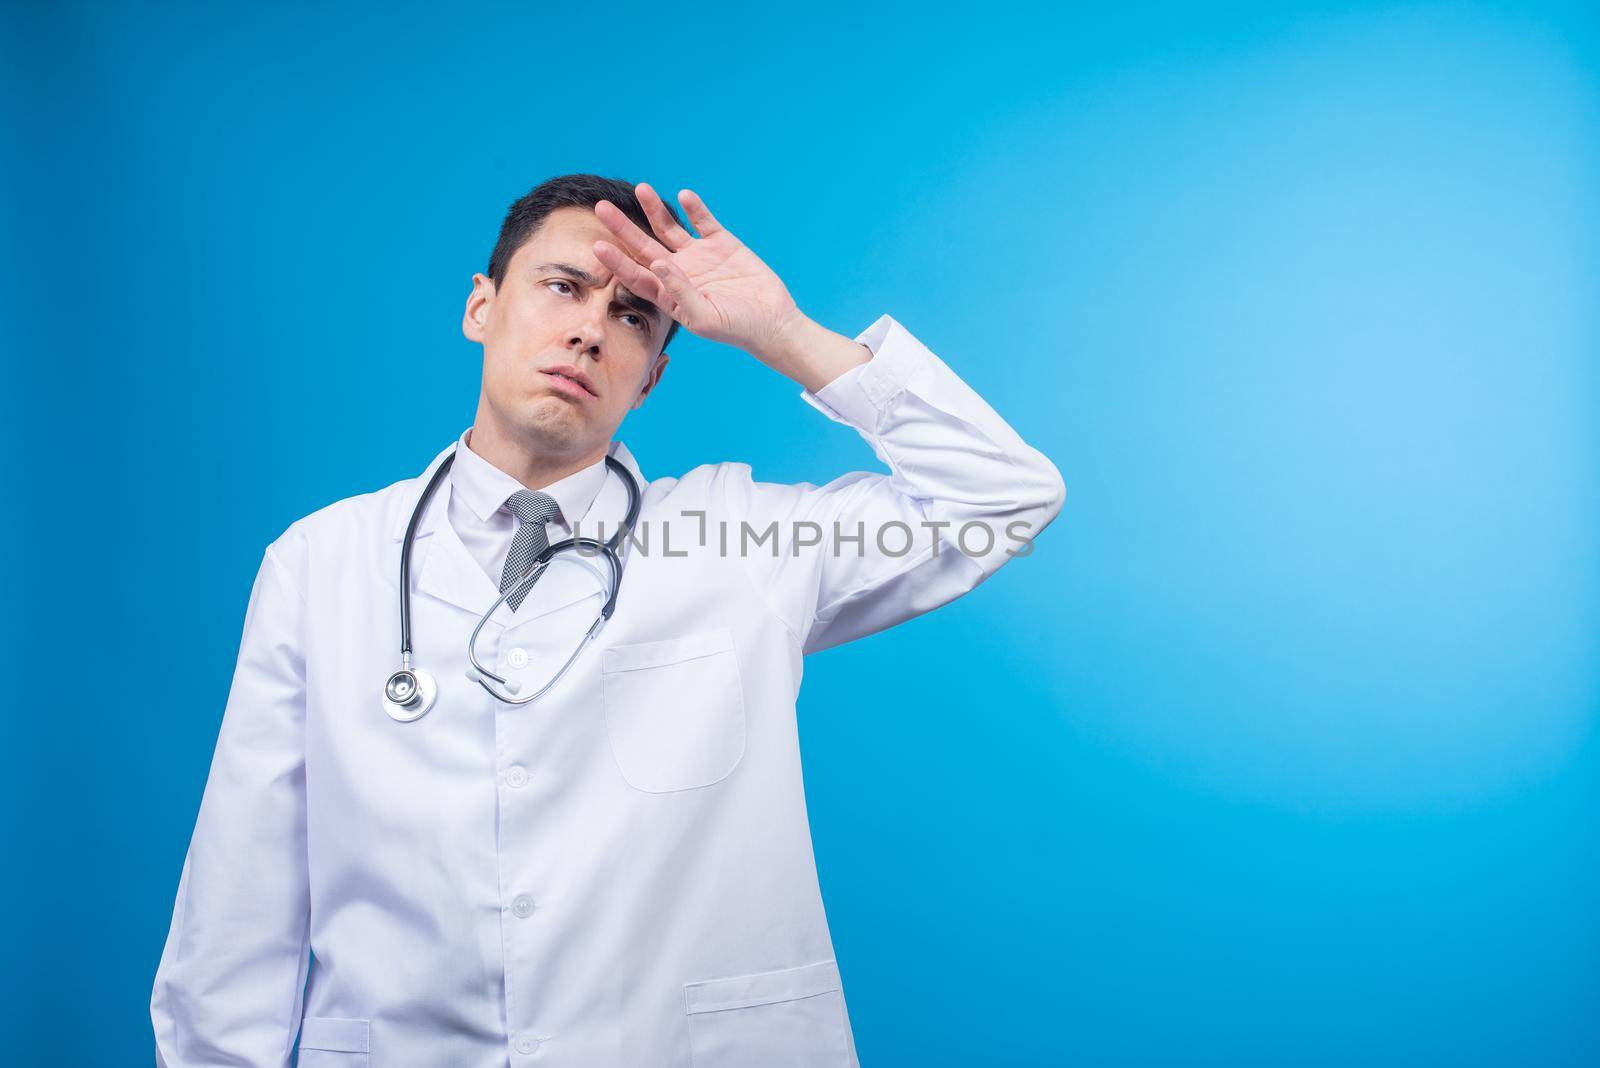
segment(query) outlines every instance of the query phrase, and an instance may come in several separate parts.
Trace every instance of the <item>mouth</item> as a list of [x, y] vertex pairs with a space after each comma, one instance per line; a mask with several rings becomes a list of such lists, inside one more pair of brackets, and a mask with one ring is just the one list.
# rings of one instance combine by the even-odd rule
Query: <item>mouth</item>
[[591, 379], [581, 369], [569, 364], [565, 364], [544, 368], [541, 373], [553, 382], [557, 390], [567, 395], [578, 397], [598, 397], [598, 393]]

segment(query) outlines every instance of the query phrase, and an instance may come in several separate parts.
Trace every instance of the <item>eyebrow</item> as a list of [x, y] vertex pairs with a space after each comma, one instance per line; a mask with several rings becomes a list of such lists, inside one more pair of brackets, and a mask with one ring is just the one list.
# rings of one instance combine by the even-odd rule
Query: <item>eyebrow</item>
[[[656, 323], [661, 321], [662, 313], [657, 306], [634, 293], [619, 283], [616, 293], [616, 301], [630, 308]], [[590, 287], [597, 287], [601, 284], [599, 278], [586, 270], [570, 264], [555, 262], [536, 265], [534, 271], [552, 270], [569, 275], [576, 280]]]

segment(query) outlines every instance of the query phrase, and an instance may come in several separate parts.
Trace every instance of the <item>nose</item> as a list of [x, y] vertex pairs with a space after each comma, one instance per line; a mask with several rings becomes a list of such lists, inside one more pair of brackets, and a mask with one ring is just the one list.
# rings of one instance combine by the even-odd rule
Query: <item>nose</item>
[[587, 321], [574, 328], [566, 343], [566, 347], [575, 355], [586, 355], [592, 358], [599, 358], [601, 336], [599, 330]]
[[584, 304], [585, 313], [570, 329], [565, 345], [573, 355], [586, 355], [593, 359], [601, 358], [605, 326], [606, 309], [610, 298], [602, 294], [595, 294], [594, 298]]

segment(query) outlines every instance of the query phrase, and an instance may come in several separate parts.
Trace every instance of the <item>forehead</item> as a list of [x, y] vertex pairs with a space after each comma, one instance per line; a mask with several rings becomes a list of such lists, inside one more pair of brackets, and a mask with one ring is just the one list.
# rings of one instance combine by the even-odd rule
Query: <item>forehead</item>
[[593, 254], [593, 241], [605, 239], [615, 242], [614, 236], [594, 214], [592, 209], [567, 206], [555, 210], [546, 216], [534, 234], [524, 242], [513, 256], [512, 262], [519, 266], [538, 262], [559, 261], [585, 268], [596, 274], [608, 273]]

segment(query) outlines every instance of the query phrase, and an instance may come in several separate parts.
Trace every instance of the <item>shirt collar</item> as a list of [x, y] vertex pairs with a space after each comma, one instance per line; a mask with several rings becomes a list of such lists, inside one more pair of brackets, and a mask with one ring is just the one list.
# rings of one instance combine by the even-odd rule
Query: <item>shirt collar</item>
[[[514, 477], [496, 467], [468, 446], [472, 427], [468, 427], [460, 436], [450, 474], [453, 494], [458, 494], [480, 520], [487, 523], [514, 493], [527, 488]], [[605, 478], [604, 458], [539, 490], [554, 498], [561, 511], [560, 520], [569, 530], [586, 515]]]

